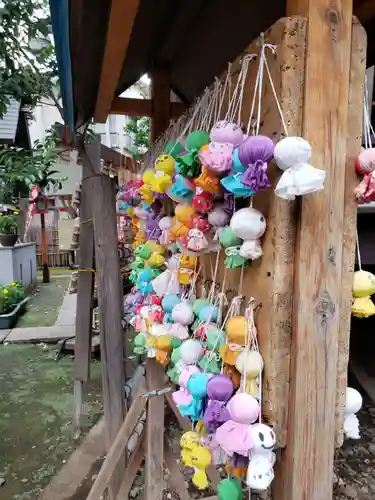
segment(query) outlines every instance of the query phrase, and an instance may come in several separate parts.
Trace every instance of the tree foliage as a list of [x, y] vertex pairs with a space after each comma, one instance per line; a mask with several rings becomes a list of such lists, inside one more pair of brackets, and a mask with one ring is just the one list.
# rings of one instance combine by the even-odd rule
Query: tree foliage
[[57, 83], [57, 65], [54, 52], [54, 48], [49, 37], [50, 33], [50, 21], [48, 0], [0, 0], [0, 117], [5, 113], [11, 96], [24, 104], [28, 104], [33, 108], [43, 97], [52, 98], [58, 104], [57, 97], [54, 93]]
[[130, 151], [134, 158], [139, 158], [140, 155], [144, 154], [147, 150], [149, 146], [149, 141], [150, 119], [147, 117], [131, 117], [128, 122], [124, 127], [125, 133], [130, 139], [132, 143], [132, 148], [131, 146]]
[[[56, 91], [58, 80], [57, 64], [51, 37], [50, 14], [48, 0], [0, 0], [0, 119], [6, 111], [11, 97], [32, 109], [44, 99], [52, 99], [62, 116], [62, 109]], [[31, 185], [39, 186], [44, 192], [61, 188], [62, 179], [57, 178], [59, 172], [54, 169], [58, 154], [56, 143], [56, 136], [53, 130], [48, 130], [43, 141], [37, 141], [31, 151], [13, 146], [0, 146], [0, 202], [10, 202], [19, 197], [28, 196]]]
[[42, 192], [47, 194], [62, 188], [62, 184], [65, 179], [59, 176], [59, 171], [55, 170], [54, 167], [58, 158], [59, 150], [57, 143], [57, 136], [54, 130], [51, 129], [47, 131], [44, 141], [35, 141], [33, 150], [29, 151], [22, 148], [12, 147], [5, 147], [0, 150], [0, 203], [11, 203], [15, 198], [28, 196], [32, 186], [39, 186]]

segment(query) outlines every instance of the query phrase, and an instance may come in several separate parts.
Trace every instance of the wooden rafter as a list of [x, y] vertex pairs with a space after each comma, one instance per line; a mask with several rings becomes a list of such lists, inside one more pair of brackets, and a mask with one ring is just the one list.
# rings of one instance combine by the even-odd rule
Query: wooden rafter
[[[152, 100], [148, 99], [128, 98], [115, 97], [109, 114], [114, 114], [132, 116], [147, 116], [151, 117], [153, 114], [153, 105]], [[170, 114], [171, 118], [176, 118], [186, 111], [187, 107], [184, 103], [176, 102], [170, 102]]]
[[105, 122], [110, 111], [125, 57], [129, 43], [140, 0], [128, 0], [125, 2], [122, 0], [112, 0], [110, 15], [108, 26], [107, 39], [104, 54], [98, 96], [96, 104], [95, 115], [96, 121], [101, 123]]

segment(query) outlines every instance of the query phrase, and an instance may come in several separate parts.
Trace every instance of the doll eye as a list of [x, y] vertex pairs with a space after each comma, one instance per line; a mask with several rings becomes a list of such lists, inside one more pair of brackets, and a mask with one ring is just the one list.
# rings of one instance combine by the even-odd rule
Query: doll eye
[[259, 438], [262, 443], [264, 441], [264, 437], [263, 433], [259, 432]]
[[263, 222], [264, 222], [264, 217], [260, 217], [260, 221]]

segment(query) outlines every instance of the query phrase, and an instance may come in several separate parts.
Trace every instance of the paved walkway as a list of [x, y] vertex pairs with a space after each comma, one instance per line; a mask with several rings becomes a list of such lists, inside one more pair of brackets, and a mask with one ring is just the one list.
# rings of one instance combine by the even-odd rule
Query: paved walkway
[[0, 330], [0, 343], [7, 342], [15, 343], [16, 342], [56, 342], [61, 339], [74, 336], [75, 334], [75, 322], [77, 302], [77, 294], [73, 294], [67, 293], [64, 298], [58, 317], [54, 326], [50, 327], [15, 328], [11, 330]]

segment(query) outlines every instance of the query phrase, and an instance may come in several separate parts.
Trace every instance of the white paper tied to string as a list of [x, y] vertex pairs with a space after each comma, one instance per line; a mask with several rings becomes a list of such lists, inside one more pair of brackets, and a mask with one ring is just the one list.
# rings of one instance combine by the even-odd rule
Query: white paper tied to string
[[[279, 197], [288, 200], [294, 200], [296, 196], [304, 195], [320, 191], [324, 189], [325, 171], [316, 168], [308, 163], [311, 156], [311, 147], [309, 143], [301, 137], [289, 136], [286, 124], [267, 60], [266, 53], [267, 49], [276, 55], [276, 46], [264, 43], [262, 38], [259, 66], [255, 84], [253, 101], [250, 113], [247, 131], [249, 133], [252, 126], [254, 134], [258, 135], [260, 129], [261, 109], [264, 77], [264, 69], [266, 73], [286, 137], [279, 141], [275, 146], [274, 155], [275, 160], [279, 168], [284, 171], [275, 189], [275, 194]], [[253, 117], [255, 108], [256, 98], [258, 100], [256, 121], [253, 124]]]
[[[257, 398], [261, 408], [261, 376], [263, 368], [263, 360], [260, 354], [258, 345], [257, 332], [254, 320], [255, 299], [251, 298], [248, 303], [245, 313], [245, 317], [248, 325], [248, 333], [245, 348], [237, 358], [236, 361], [236, 368], [241, 374], [241, 390], [248, 393]], [[259, 417], [259, 422], [261, 422], [261, 414]]]

